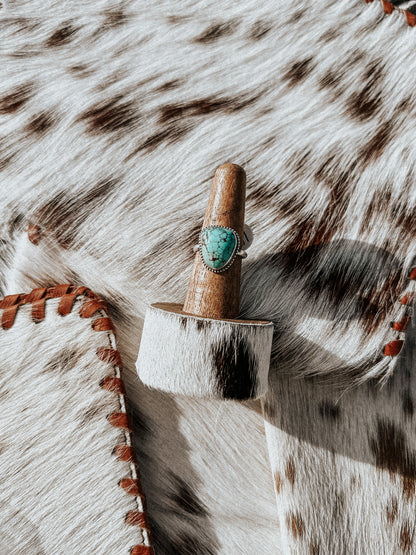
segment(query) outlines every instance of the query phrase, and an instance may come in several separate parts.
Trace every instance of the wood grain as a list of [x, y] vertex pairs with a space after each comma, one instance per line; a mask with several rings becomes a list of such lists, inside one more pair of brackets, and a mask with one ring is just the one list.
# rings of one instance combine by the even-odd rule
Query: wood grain
[[[209, 270], [203, 265], [199, 250], [196, 254], [183, 312], [203, 317], [223, 319], [235, 319], [239, 314], [240, 285], [241, 271], [241, 257], [237, 256], [230, 268], [221, 273], [215, 273]], [[217, 167], [214, 178], [202, 227], [213, 225], [225, 226], [234, 229], [239, 235], [241, 245], [243, 241], [246, 183], [246, 175], [244, 169], [235, 164], [227, 163]]]

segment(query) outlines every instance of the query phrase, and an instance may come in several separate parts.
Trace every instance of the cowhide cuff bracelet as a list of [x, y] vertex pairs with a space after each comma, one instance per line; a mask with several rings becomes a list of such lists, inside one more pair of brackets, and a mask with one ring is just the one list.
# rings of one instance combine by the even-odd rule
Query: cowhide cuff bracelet
[[242, 400], [259, 398], [267, 392], [271, 348], [273, 332], [273, 324], [269, 322], [252, 322], [240, 320], [218, 320], [183, 314], [181, 305], [157, 303], [149, 307], [146, 314], [139, 355], [136, 364], [139, 378], [148, 386], [167, 392], [203, 398], [228, 399]]

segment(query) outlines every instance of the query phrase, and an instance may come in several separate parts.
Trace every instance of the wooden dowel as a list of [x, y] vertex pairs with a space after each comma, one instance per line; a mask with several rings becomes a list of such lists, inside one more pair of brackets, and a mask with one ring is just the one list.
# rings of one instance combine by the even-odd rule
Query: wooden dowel
[[[199, 250], [196, 254], [183, 312], [200, 316], [219, 319], [228, 319], [237, 318], [239, 314], [240, 281], [241, 275], [241, 257], [237, 256], [230, 268], [221, 273], [215, 273], [204, 267]], [[245, 203], [246, 185], [246, 175], [244, 169], [235, 164], [227, 163], [220, 166], [216, 170], [205, 216], [203, 226], [218, 225], [232, 228], [237, 232], [240, 238], [240, 249], [243, 241]]]

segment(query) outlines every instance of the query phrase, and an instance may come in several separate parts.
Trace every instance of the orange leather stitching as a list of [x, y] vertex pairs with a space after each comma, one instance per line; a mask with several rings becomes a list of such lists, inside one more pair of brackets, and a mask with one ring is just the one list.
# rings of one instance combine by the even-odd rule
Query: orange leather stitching
[[63, 285], [58, 285], [52, 288], [47, 289], [46, 298], [54, 298], [61, 297], [67, 293], [68, 291], [72, 286], [69, 284], [61, 284]]
[[409, 306], [413, 304], [413, 301], [414, 299], [412, 295], [406, 294], [401, 298], [400, 302], [402, 305], [406, 305]]
[[93, 323], [93, 329], [96, 331], [111, 331], [115, 334], [115, 329], [113, 324], [110, 318], [106, 317], [101, 317], [103, 318], [97, 318]]
[[131, 428], [127, 414], [124, 412], [114, 412], [109, 415], [108, 418], [109, 423], [114, 427], [123, 428], [127, 430], [131, 431]]
[[130, 525], [136, 525], [142, 527], [140, 528], [148, 529], [149, 527], [147, 518], [146, 514], [140, 511], [134, 511], [132, 510], [127, 513], [126, 517], [125, 522]]
[[409, 26], [414, 27], [416, 24], [416, 15], [407, 10], [405, 10], [405, 14], [406, 20]]
[[394, 340], [385, 345], [384, 350], [384, 354], [387, 356], [397, 356], [401, 350], [402, 347], [404, 342], [403, 340]]
[[32, 302], [32, 307], [31, 316], [33, 321], [37, 323], [43, 320], [45, 315], [45, 304], [46, 300], [45, 298]]
[[[394, 3], [388, 0], [381, 0], [382, 7], [384, 12], [389, 15], [395, 11], [403, 13], [409, 26], [414, 27], [416, 24], [416, 16], [405, 8], [401, 8], [400, 6], [394, 5]], [[372, 3], [374, 0], [365, 0], [366, 3]]]
[[383, 10], [386, 14], [392, 14], [394, 9], [394, 6], [390, 1], [386, 0], [382, 0], [382, 4]]
[[113, 454], [114, 454], [121, 460], [127, 462], [135, 462], [136, 458], [135, 453], [131, 446], [120, 444], [121, 445], [116, 445], [113, 450]]
[[107, 310], [107, 306], [106, 303], [102, 300], [98, 300], [94, 299], [84, 304], [80, 312], [80, 315], [85, 318], [89, 318], [90, 317], [96, 312], [101, 309]]
[[396, 322], [392, 322], [392, 329], [395, 331], [404, 331], [406, 328], [410, 320], [410, 317], [405, 317], [400, 321]]
[[32, 303], [44, 297], [48, 289], [44, 288], [36, 288], [38, 289], [33, 289], [30, 293], [25, 296], [25, 303]]
[[91, 292], [86, 286], [78, 286], [73, 289], [72, 293], [76, 295], [84, 295], [88, 296], [92, 293]]
[[153, 547], [149, 546], [141, 545], [135, 545], [137, 546], [132, 547], [130, 551], [131, 555], [154, 555], [154, 551]]
[[3, 329], [8, 329], [12, 327], [14, 322], [19, 305], [17, 303], [16, 305], [5, 308], [3, 311], [1, 324]]
[[28, 237], [29, 240], [32, 244], [37, 245], [40, 239], [41, 234], [39, 226], [35, 225], [29, 225], [27, 229]]
[[140, 484], [138, 480], [128, 478], [124, 478], [120, 480], [119, 484], [122, 489], [128, 493], [137, 496], [141, 496], [142, 492]]
[[4, 297], [0, 302], [0, 309], [3, 309], [8, 308], [18, 303], [22, 296], [21, 294], [16, 294], [18, 295], [9, 295]]
[[113, 391], [118, 393], [125, 394], [125, 390], [124, 385], [121, 379], [116, 377], [110, 376], [106, 378], [100, 383], [101, 387], [109, 391]]
[[[391, 322], [392, 329], [397, 332], [396, 339], [391, 341], [384, 346], [383, 353], [386, 356], [395, 357], [400, 353], [404, 343], [404, 339], [401, 339], [400, 333], [403, 333], [406, 329], [411, 318], [410, 308], [415, 300], [415, 295], [414, 290], [406, 293], [401, 297], [399, 302], [403, 307], [400, 313], [400, 320]], [[416, 279], [416, 268], [411, 268], [408, 279], [411, 281]]]
[[120, 354], [116, 349], [102, 347], [98, 349], [97, 354], [98, 358], [103, 361], [106, 362], [116, 365], [120, 367], [122, 366], [122, 363]]
[[72, 294], [67, 294], [62, 296], [57, 310], [58, 314], [62, 316], [68, 315], [71, 312], [74, 301], [75, 301], [76, 295]]

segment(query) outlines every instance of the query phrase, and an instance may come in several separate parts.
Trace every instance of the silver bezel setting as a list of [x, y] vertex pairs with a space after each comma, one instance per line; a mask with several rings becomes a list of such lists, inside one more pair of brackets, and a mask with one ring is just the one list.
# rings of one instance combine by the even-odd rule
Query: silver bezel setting
[[[234, 261], [237, 255], [240, 248], [240, 238], [237, 232], [233, 229], [226, 226], [212, 225], [201, 229], [199, 236], [198, 243], [198, 250], [200, 253], [201, 259], [204, 266], [206, 268], [212, 272], [217, 273], [221, 273], [225, 271], [230, 268]], [[226, 265], [219, 269], [214, 269], [207, 265], [203, 257], [202, 250], [202, 236], [203, 232], [207, 230], [215, 229], [218, 228], [225, 229], [232, 232], [236, 240], [235, 246], [232, 254], [229, 260]]]

